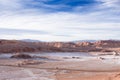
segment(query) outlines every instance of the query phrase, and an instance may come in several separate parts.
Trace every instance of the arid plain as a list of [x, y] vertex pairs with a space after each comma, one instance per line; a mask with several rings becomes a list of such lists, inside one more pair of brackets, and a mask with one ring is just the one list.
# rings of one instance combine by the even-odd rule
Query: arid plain
[[[81, 48], [79, 45], [79, 49], [86, 48], [84, 52], [77, 51], [75, 52], [65, 48], [61, 47], [57, 45], [53, 46], [55, 47], [55, 51], [53, 51], [54, 49], [52, 48], [50, 52], [50, 47], [44, 50], [48, 50], [44, 53], [43, 48], [41, 48], [42, 51], [38, 51], [32, 52], [30, 48], [30, 52], [25, 52], [19, 51], [18, 47], [15, 52], [5, 53], [1, 52], [0, 57], [0, 80], [120, 80], [120, 62], [119, 47], [118, 40], [116, 44], [116, 42], [113, 43], [112, 41], [112, 46], [114, 47], [107, 47], [107, 45], [111, 45], [110, 43], [104, 42], [98, 45], [96, 46], [98, 47], [93, 46], [93, 44], [81, 44]], [[90, 51], [87, 50], [86, 46], [92, 46], [98, 49], [96, 51], [92, 49], [93, 50], [92, 52], [89, 48]], [[8, 44], [12, 46], [11, 47], [15, 46], [16, 42], [11, 42]], [[6, 43], [4, 41], [0, 47], [5, 47]], [[9, 50], [10, 51], [14, 51], [14, 50], [15, 49], [9, 48], [13, 50]], [[65, 51], [63, 53], [63, 50], [67, 50]], [[69, 43], [72, 45], [74, 44]], [[104, 45], [101, 44], [105, 43], [104, 44]], [[22, 49], [24, 49], [23, 46]], [[28, 47], [27, 50], [29, 50]]]

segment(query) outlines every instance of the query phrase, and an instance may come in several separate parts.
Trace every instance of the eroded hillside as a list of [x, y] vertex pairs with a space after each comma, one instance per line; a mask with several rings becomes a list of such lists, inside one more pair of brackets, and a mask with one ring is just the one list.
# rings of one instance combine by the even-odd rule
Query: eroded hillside
[[120, 51], [120, 41], [110, 40], [105, 40], [93, 42], [27, 42], [16, 40], [0, 40], [0, 52], [3, 53], [7, 53], [22, 52], [105, 52], [116, 51]]

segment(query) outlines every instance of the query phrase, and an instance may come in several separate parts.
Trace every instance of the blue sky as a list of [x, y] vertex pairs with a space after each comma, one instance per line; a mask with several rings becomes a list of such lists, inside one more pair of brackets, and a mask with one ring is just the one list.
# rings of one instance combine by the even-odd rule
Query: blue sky
[[0, 0], [0, 33], [1, 39], [35, 39], [45, 41], [63, 41], [82, 40], [86, 39], [93, 40], [114, 39], [120, 39], [119, 34], [120, 36], [120, 4], [120, 0]]

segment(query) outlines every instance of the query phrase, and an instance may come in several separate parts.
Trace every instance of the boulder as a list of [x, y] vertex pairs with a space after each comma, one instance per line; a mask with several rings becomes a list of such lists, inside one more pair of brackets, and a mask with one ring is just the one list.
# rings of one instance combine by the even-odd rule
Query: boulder
[[17, 53], [17, 54], [12, 55], [11, 58], [24, 58], [22, 59], [32, 58], [30, 55], [26, 54]]

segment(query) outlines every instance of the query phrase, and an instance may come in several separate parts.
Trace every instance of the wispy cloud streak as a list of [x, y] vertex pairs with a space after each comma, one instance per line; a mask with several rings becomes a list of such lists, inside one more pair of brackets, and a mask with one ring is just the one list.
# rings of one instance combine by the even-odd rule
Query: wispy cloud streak
[[120, 1], [118, 0], [70, 0], [72, 1], [66, 0], [23, 0], [0, 0], [0, 32], [1, 37], [7, 38], [8, 39], [12, 38], [19, 39], [18, 35], [19, 33], [23, 33], [25, 35], [20, 38], [29, 38], [52, 41], [60, 41], [64, 40], [68, 41], [69, 40], [88, 39], [120, 39], [119, 35], [120, 35], [119, 30], [120, 32], [120, 16], [119, 18], [120, 10]]

